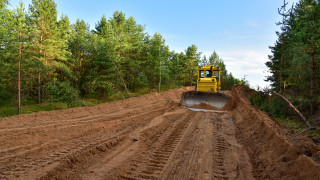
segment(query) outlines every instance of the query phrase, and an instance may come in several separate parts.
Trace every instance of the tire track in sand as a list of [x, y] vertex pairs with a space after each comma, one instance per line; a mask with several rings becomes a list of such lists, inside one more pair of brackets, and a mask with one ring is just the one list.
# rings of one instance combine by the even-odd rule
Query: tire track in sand
[[[65, 160], [80, 152], [88, 150], [88, 149], [97, 147], [102, 144], [110, 142], [112, 139], [116, 139], [122, 135], [126, 134], [145, 123], [154, 117], [158, 116], [166, 112], [172, 106], [172, 102], [168, 101], [163, 105], [159, 108], [150, 108], [150, 111], [138, 114], [134, 114], [133, 116], [125, 117], [116, 121], [120, 123], [118, 123], [113, 126], [112, 131], [108, 132], [106, 135], [104, 131], [93, 132], [89, 137], [87, 133], [78, 135], [65, 142], [48, 142], [48, 144], [43, 145], [35, 144], [31, 145], [26, 149], [18, 146], [16, 150], [22, 151], [18, 153], [14, 148], [12, 149], [2, 151], [3, 156], [1, 157], [0, 162], [1, 166], [0, 171], [1, 177], [15, 178], [27, 176], [33, 172], [34, 172], [45, 167], [50, 167], [49, 170], [58, 165], [60, 161]], [[41, 156], [39, 156], [43, 150], [48, 148], [51, 149]], [[17, 158], [20, 161], [16, 161]]]
[[118, 172], [109, 178], [114, 179], [157, 179], [165, 166], [167, 162], [174, 153], [180, 142], [183, 136], [186, 129], [190, 123], [197, 114], [192, 112], [188, 111], [175, 121], [166, 124], [170, 126], [164, 129], [158, 129], [159, 133], [153, 132], [150, 138], [151, 142], [145, 147], [146, 149], [140, 153], [140, 155], [129, 162], [129, 166], [125, 168], [124, 173], [122, 168], [118, 169]]

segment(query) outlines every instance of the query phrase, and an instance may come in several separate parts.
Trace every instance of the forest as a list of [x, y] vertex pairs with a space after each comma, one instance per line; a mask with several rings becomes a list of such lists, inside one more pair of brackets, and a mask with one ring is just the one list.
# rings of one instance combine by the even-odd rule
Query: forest
[[297, 3], [292, 5], [284, 1], [283, 5], [278, 10], [279, 16], [280, 14], [283, 20], [277, 23], [280, 27], [280, 31], [276, 33], [278, 38], [274, 45], [270, 47], [272, 53], [269, 57], [269, 61], [265, 63], [271, 74], [266, 80], [271, 82], [273, 89], [285, 95], [292, 100], [294, 104], [306, 114], [311, 117], [318, 108], [320, 100], [320, 19], [320, 4], [318, 0], [301, 0]]
[[[14, 9], [8, 9], [9, 0], [0, 0], [0, 117], [20, 114], [23, 105], [40, 104], [48, 102], [64, 103], [67, 107], [85, 106], [90, 103], [85, 100], [92, 99], [102, 102], [122, 99], [145, 93], [161, 91], [186, 86], [191, 86], [195, 83], [197, 74], [196, 67], [210, 64], [220, 67], [222, 71], [222, 89], [230, 89], [233, 84], [243, 81], [233, 77], [231, 73], [227, 72], [225, 64], [214, 50], [210, 57], [203, 56], [195, 44], [188, 46], [184, 52], [171, 51], [160, 32], [150, 36], [145, 30], [145, 25], [138, 24], [133, 17], [126, 17], [125, 13], [116, 11], [108, 19], [104, 14], [92, 30], [84, 20], [78, 19], [75, 23], [71, 23], [66, 15], [58, 16], [57, 5], [54, 0], [35, 0], [26, 8], [22, 2]], [[45, 110], [59, 109], [62, 107], [50, 107]]]

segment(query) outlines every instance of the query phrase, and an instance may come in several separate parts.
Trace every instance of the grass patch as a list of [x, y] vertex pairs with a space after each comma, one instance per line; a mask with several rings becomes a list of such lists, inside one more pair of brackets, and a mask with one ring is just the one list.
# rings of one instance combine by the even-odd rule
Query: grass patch
[[85, 105], [90, 107], [93, 106], [101, 104], [107, 102], [106, 100], [103, 100], [91, 98], [84, 98], [86, 99], [81, 99], [84, 104], [85, 102]]
[[[21, 114], [30, 114], [35, 112], [44, 111], [59, 110], [68, 108], [66, 103], [54, 102], [44, 102], [40, 104], [29, 104], [21, 106]], [[0, 117], [5, 117], [17, 115], [17, 105], [12, 104], [8, 104], [0, 107]]]
[[[269, 94], [257, 91], [253, 91], [250, 97], [250, 103], [253, 105], [266, 112], [277, 122], [278, 122], [281, 127], [292, 130], [295, 132], [299, 132], [304, 131], [308, 128], [304, 121], [302, 121], [298, 115], [293, 112], [293, 111], [283, 99], [281, 99], [277, 96], [270, 96]], [[296, 96], [295, 97], [287, 95], [286, 97], [299, 109], [305, 110], [308, 109], [308, 102], [303, 99], [302, 97]], [[320, 138], [320, 127], [315, 125], [311, 124], [313, 128], [309, 130], [306, 134], [314, 138]], [[301, 112], [305, 115], [309, 113], [306, 111]]]
[[[45, 101], [41, 104], [37, 104], [33, 101], [35, 100], [26, 99], [22, 99], [21, 115], [22, 114], [29, 114], [41, 111], [46, 111], [57, 110], [68, 109], [68, 104], [61, 102]], [[100, 99], [96, 97], [89, 97], [81, 98], [81, 101], [87, 106], [93, 106], [98, 105], [104, 103], [112, 102], [125, 99], [122, 97], [129, 98], [126, 91], [122, 91], [120, 94], [120, 92], [116, 92], [104, 99]], [[4, 104], [0, 105], [0, 117], [5, 117], [17, 115], [17, 103], [12, 100], [11, 102], [9, 101]], [[129, 92], [130, 97], [136, 97], [147, 94], [158, 92], [158, 89], [143, 88], [139, 88], [141, 89], [138, 89], [133, 92]], [[174, 86], [170, 85], [172, 86], [161, 86], [161, 92], [173, 89], [183, 88], [183, 86]]]
[[308, 135], [316, 138], [320, 138], [320, 127], [318, 127], [313, 130], [308, 132]]
[[306, 128], [307, 128], [306, 124], [302, 121], [299, 119], [295, 117], [277, 117], [273, 118], [280, 124], [280, 126], [285, 128], [288, 129], [292, 130], [296, 132], [299, 132]]

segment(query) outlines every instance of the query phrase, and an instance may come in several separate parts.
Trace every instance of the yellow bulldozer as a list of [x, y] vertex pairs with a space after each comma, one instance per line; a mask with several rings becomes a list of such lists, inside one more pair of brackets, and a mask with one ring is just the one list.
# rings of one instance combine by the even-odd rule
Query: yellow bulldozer
[[220, 68], [218, 67], [214, 67], [211, 65], [207, 65], [203, 67], [199, 67], [198, 70], [197, 83], [195, 87], [195, 91], [190, 91], [183, 93], [181, 99], [180, 104], [184, 106], [188, 106], [190, 107], [204, 103], [209, 105], [216, 109], [222, 109], [227, 104], [230, 99], [230, 97], [225, 94], [221, 91], [221, 77]]

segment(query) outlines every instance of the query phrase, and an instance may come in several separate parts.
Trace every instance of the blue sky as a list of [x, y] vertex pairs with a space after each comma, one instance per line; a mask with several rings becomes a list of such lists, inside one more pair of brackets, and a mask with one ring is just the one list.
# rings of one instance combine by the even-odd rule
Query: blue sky
[[[114, 11], [119, 10], [126, 14], [127, 17], [131, 16], [134, 17], [138, 24], [145, 25], [145, 31], [152, 35], [157, 32], [162, 34], [171, 50], [178, 52], [183, 51], [189, 46], [193, 44], [197, 46], [199, 51], [203, 52], [207, 57], [215, 50], [225, 63], [228, 71], [238, 78], [246, 77], [252, 87], [258, 86], [264, 87], [269, 84], [263, 80], [268, 73], [264, 64], [268, 59], [268, 55], [271, 54], [268, 46], [273, 45], [278, 37], [274, 33], [280, 28], [274, 24], [282, 19], [276, 11], [283, 4], [283, 0], [197, 0], [161, 0], [156, 1], [148, 0], [94, 0], [90, 1], [86, 0], [55, 0], [59, 14], [67, 15], [72, 23], [78, 19], [83, 19], [89, 24], [91, 29], [93, 29], [102, 16], [111, 17]], [[10, 0], [12, 7], [17, 7], [20, 0]], [[31, 0], [23, 0], [26, 7], [31, 3]], [[299, 0], [286, 0], [291, 4]]]

